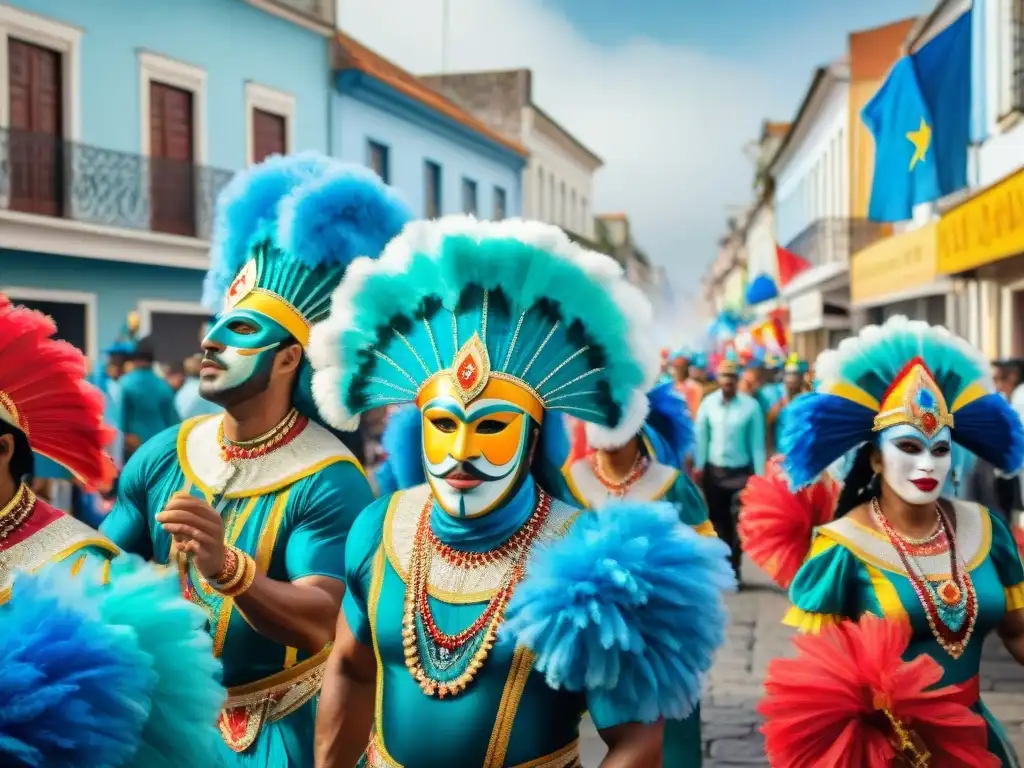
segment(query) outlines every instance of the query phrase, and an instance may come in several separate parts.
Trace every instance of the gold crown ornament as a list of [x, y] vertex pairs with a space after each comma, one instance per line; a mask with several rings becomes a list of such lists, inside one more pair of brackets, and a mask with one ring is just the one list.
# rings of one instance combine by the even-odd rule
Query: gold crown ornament
[[944, 428], [954, 426], [954, 418], [933, 376], [921, 358], [913, 358], [892, 383], [882, 399], [880, 409], [874, 419], [873, 429], [877, 432], [896, 425], [911, 425], [930, 438]]

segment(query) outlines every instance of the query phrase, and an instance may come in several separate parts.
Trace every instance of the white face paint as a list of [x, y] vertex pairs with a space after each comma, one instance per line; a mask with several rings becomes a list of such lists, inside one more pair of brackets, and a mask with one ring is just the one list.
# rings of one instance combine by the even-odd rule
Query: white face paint
[[882, 474], [889, 487], [902, 499], [909, 504], [922, 505], [933, 503], [940, 497], [952, 466], [951, 433], [949, 427], [944, 427], [931, 438], [910, 425], [897, 425], [883, 430], [880, 435], [880, 447], [882, 462]]

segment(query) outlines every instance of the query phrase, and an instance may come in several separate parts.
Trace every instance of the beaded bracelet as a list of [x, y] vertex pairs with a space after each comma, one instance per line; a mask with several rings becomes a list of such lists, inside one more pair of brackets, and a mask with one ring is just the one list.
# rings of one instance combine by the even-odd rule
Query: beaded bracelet
[[222, 567], [218, 573], [210, 581], [217, 584], [226, 584], [236, 575], [239, 564], [237, 556], [233, 547], [224, 546], [224, 558]]
[[[245, 576], [245, 553], [235, 547], [225, 547], [225, 566], [211, 583], [215, 590], [222, 594], [229, 592], [236, 588]], [[228, 560], [232, 561], [229, 566]]]
[[241, 566], [239, 569], [241, 575], [236, 583], [229, 586], [218, 587], [217, 590], [224, 598], [233, 598], [239, 596], [250, 588], [254, 581], [257, 573], [256, 564], [253, 558], [247, 554], [239, 550], [238, 554], [240, 558]]

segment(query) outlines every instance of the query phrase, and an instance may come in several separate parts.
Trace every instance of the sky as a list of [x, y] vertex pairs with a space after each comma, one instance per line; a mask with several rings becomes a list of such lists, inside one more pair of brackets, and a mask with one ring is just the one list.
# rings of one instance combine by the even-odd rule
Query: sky
[[442, 51], [445, 0], [339, 0], [339, 23], [343, 29], [414, 74], [527, 67], [533, 70], [534, 101], [606, 161], [596, 180], [593, 211], [620, 211], [629, 214], [637, 242], [659, 264], [665, 265], [677, 294], [694, 295], [698, 276], [713, 257], [730, 210], [751, 201], [753, 168], [742, 147], [758, 136], [763, 118], [790, 121], [807, 89], [814, 68], [844, 54], [847, 33], [930, 11], [934, 0], [703, 0], [468, 0], [448, 0], [447, 52]]

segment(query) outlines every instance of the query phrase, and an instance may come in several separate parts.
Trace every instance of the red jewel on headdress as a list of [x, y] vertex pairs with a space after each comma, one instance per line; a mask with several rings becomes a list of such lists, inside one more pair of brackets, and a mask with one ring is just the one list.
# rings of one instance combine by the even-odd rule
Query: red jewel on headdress
[[925, 412], [921, 418], [921, 424], [926, 433], [930, 434], [935, 431], [938, 422], [934, 414], [930, 412]]
[[480, 367], [471, 354], [463, 359], [459, 365], [456, 373], [461, 387], [465, 390], [470, 390], [477, 384], [480, 374]]

